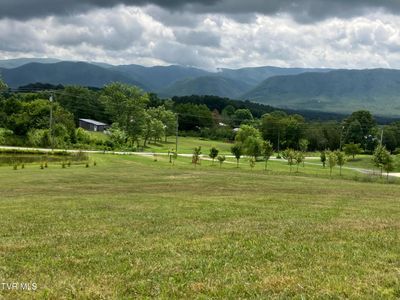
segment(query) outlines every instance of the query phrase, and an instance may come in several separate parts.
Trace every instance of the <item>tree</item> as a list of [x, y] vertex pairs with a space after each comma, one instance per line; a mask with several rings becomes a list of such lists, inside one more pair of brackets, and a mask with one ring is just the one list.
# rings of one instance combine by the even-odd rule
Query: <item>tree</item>
[[263, 143], [261, 139], [253, 136], [251, 136], [247, 138], [244, 144], [244, 148], [245, 150], [247, 155], [253, 157], [256, 161], [257, 159], [257, 157], [261, 155], [262, 151]]
[[[167, 137], [170, 135], [174, 135], [176, 131], [176, 126], [177, 118], [176, 114], [171, 111], [167, 110], [165, 106], [161, 104], [161, 106], [154, 107], [150, 107], [147, 111], [147, 112], [152, 118], [160, 121], [163, 125], [161, 131], [160, 128], [156, 128], [158, 131], [158, 136], [164, 136], [165, 138], [165, 142], [167, 142]], [[155, 125], [160, 127], [159, 124]]]
[[237, 109], [234, 114], [233, 117], [234, 124], [236, 124], [236, 126], [240, 126], [239, 125], [248, 123], [253, 120], [253, 116], [250, 110], [248, 109]]
[[221, 155], [217, 157], [218, 160], [220, 164], [220, 168], [221, 168], [223, 163], [226, 159], [225, 155]]
[[89, 88], [78, 86], [68, 86], [56, 93], [56, 100], [66, 109], [74, 115], [74, 121], [77, 126], [79, 122], [79, 118], [93, 119], [98, 121], [102, 121], [107, 123], [110, 122], [109, 116], [106, 114], [104, 104], [100, 100], [99, 93], [88, 89]]
[[308, 149], [309, 143], [310, 142], [306, 139], [300, 139], [299, 142], [299, 147], [300, 151], [304, 154], [303, 165], [304, 168], [305, 159], [305, 155]]
[[32, 129], [28, 132], [27, 136], [29, 144], [34, 147], [46, 147], [50, 146], [51, 142], [50, 141], [49, 129]]
[[297, 171], [298, 173], [299, 165], [304, 162], [305, 156], [303, 152], [301, 151], [294, 151], [294, 159], [296, 163], [297, 167]]
[[337, 151], [335, 152], [337, 164], [339, 166], [340, 170], [340, 177], [342, 174], [342, 168], [346, 161], [346, 158], [344, 153], [340, 151]]
[[146, 147], [148, 141], [152, 139], [150, 138], [154, 138], [154, 141], [160, 140], [164, 134], [164, 125], [161, 120], [158, 119], [153, 117], [145, 111], [144, 118], [144, 122], [142, 130], [142, 136], [144, 141], [143, 143], [143, 147]]
[[286, 150], [282, 152], [282, 154], [283, 158], [287, 160], [290, 167], [290, 174], [292, 171], [292, 166], [294, 165], [295, 161], [296, 154], [294, 150], [292, 149], [286, 149]]
[[370, 142], [372, 141], [364, 138], [370, 136], [372, 137], [376, 135], [376, 122], [370, 111], [361, 110], [352, 113], [343, 123], [344, 127], [343, 131], [344, 139], [345, 143], [357, 143], [361, 144], [367, 150], [373, 150], [372, 146], [375, 144]]
[[115, 122], [108, 131], [109, 131], [110, 135], [110, 139], [114, 148], [120, 148], [124, 147], [127, 142], [128, 137], [127, 133], [123, 130], [119, 128]]
[[7, 84], [3, 81], [1, 77], [0, 78], [0, 92], [2, 92], [8, 89], [8, 88]]
[[235, 137], [235, 141], [241, 146], [243, 153], [249, 156], [251, 156], [255, 158], [261, 154], [262, 144], [261, 133], [257, 129], [252, 126], [248, 125], [241, 125], [241, 126], [237, 133]]
[[326, 158], [326, 151], [321, 151], [320, 155], [320, 159], [322, 163], [323, 167], [324, 169], [326, 165], [327, 156]]
[[329, 165], [330, 171], [330, 176], [332, 176], [332, 171], [335, 166], [336, 166], [337, 162], [337, 157], [335, 153], [331, 151], [328, 151], [326, 155], [327, 157], [328, 167]]
[[264, 158], [265, 162], [265, 170], [267, 170], [267, 165], [270, 158], [273, 154], [273, 146], [271, 142], [269, 141], [264, 141], [262, 149], [262, 154]]
[[89, 133], [85, 130], [82, 128], [77, 128], [75, 134], [77, 143], [85, 145], [87, 145], [91, 143], [91, 137]]
[[260, 131], [252, 126], [248, 125], [241, 125], [235, 137], [235, 141], [238, 143], [245, 144], [246, 140], [250, 137], [261, 138], [261, 134]]
[[240, 145], [238, 144], [236, 144], [231, 147], [231, 152], [235, 157], [237, 161], [237, 169], [239, 166], [239, 161], [242, 155], [242, 149]]
[[105, 107], [106, 111], [110, 116], [112, 121], [118, 124], [119, 127], [127, 133], [128, 137], [139, 145], [139, 138], [142, 136], [145, 125], [146, 107], [149, 101], [148, 95], [137, 87], [119, 83], [112, 83], [105, 86], [102, 92], [101, 100]]
[[192, 157], [192, 162], [196, 167], [199, 163], [200, 164], [201, 148], [201, 146], [195, 148], [194, 149]]
[[186, 103], [182, 104], [177, 104], [175, 107], [175, 112], [179, 114], [179, 130], [193, 130], [197, 131], [201, 128], [208, 128], [213, 126], [213, 121], [211, 112], [206, 105], [198, 105], [191, 103]]
[[13, 132], [10, 130], [4, 128], [0, 128], [0, 145], [2, 145], [6, 143], [8, 137], [13, 135]]
[[219, 150], [217, 148], [213, 147], [210, 149], [209, 156], [212, 160], [212, 164], [214, 165], [214, 161], [217, 156], [218, 156]]
[[249, 163], [252, 170], [253, 170], [256, 164], [256, 160], [252, 157], [249, 159]]
[[300, 139], [299, 142], [299, 147], [300, 151], [304, 152], [303, 153], [307, 152], [309, 144], [309, 141], [306, 139]]
[[381, 173], [381, 178], [384, 170], [388, 173], [393, 170], [394, 166], [393, 163], [393, 159], [390, 154], [391, 153], [387, 150], [386, 150], [385, 146], [379, 145], [378, 145], [375, 150], [373, 154], [373, 159], [372, 159], [375, 166], [379, 168]]
[[394, 169], [394, 161], [389, 151], [385, 151], [384, 153], [383, 162], [383, 170], [386, 171], [387, 175], [387, 180], [389, 180], [389, 172], [393, 171]]
[[356, 155], [360, 154], [362, 151], [360, 145], [361, 144], [356, 144], [352, 142], [353, 143], [351, 143], [344, 145], [344, 151], [347, 156], [352, 156], [353, 161], [354, 160]]

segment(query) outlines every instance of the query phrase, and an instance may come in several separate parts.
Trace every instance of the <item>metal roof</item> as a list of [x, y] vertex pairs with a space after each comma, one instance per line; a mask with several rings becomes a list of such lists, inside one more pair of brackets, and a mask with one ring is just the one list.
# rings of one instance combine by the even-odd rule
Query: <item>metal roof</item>
[[107, 124], [94, 120], [90, 119], [79, 119], [79, 121], [84, 121], [82, 122], [90, 123], [94, 125], [101, 126], [107, 126]]

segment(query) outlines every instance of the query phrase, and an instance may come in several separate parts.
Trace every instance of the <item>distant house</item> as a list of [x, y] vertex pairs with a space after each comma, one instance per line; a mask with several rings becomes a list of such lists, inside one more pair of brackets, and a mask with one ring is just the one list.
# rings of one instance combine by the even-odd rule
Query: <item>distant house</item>
[[91, 131], [100, 132], [104, 132], [108, 127], [108, 125], [104, 123], [97, 121], [89, 119], [79, 119], [79, 127], [80, 127], [86, 130]]

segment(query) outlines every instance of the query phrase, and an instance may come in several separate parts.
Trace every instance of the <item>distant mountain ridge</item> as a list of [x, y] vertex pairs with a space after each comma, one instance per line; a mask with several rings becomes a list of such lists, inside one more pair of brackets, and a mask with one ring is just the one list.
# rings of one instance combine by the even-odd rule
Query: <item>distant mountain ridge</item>
[[246, 99], [279, 107], [295, 109], [304, 108], [321, 111], [338, 112], [350, 112], [355, 110], [364, 109], [370, 110], [375, 113], [389, 115], [400, 115], [400, 70], [384, 69], [369, 69], [365, 70], [336, 70], [325, 73], [313, 73], [313, 72], [287, 76], [278, 76], [269, 78], [250, 91], [241, 96], [242, 99]]
[[160, 66], [148, 67], [137, 65], [122, 65], [116, 66], [99, 62], [90, 63], [86, 62], [73, 62], [67, 61], [55, 62], [51, 59], [32, 59], [36, 62], [30, 62], [30, 59], [0, 60], [0, 74], [6, 83], [13, 88], [37, 82], [53, 84], [72, 85], [77, 85], [101, 88], [105, 84], [116, 81], [136, 85], [148, 92], [154, 92], [164, 97], [195, 95], [212, 95], [252, 101], [292, 110], [305, 110], [324, 111], [336, 113], [347, 113], [361, 109], [367, 109], [378, 115], [400, 116], [400, 71], [388, 69], [342, 70], [306, 68], [283, 68], [267, 66], [261, 67], [234, 69], [223, 69], [213, 72], [192, 67], [178, 66]]
[[210, 76], [205, 76], [193, 78], [189, 78], [175, 83], [160, 91], [159, 94], [162, 96], [171, 97], [176, 96], [199, 95], [212, 95], [221, 97], [236, 98], [240, 97], [243, 93], [249, 90], [252, 87], [246, 83], [241, 81], [223, 77], [214, 75], [208, 75]]
[[45, 64], [32, 62], [13, 69], [0, 69], [0, 73], [3, 79], [10, 87], [15, 88], [32, 83], [40, 82], [43, 83], [69, 85], [80, 85], [94, 87], [101, 87], [111, 82], [118, 81], [136, 85], [144, 89], [148, 88], [141, 83], [132, 79], [125, 75], [119, 72], [103, 68], [92, 64], [81, 62], [69, 62], [47, 63]]

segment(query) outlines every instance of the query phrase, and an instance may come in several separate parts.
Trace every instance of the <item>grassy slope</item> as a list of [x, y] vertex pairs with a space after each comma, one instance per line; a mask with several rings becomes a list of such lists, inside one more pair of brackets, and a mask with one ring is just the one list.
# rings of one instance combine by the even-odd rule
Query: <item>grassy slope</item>
[[[0, 278], [4, 281], [35, 281], [39, 288], [35, 293], [24, 292], [0, 293], [8, 298], [122, 298], [151, 297], [174, 298], [213, 297], [217, 298], [300, 297], [400, 297], [399, 278], [400, 244], [399, 239], [400, 219], [399, 186], [303, 176], [288, 177], [283, 163], [271, 163], [271, 168], [277, 168], [273, 174], [250, 170], [244, 165], [238, 170], [229, 163], [221, 169], [203, 161], [202, 166], [195, 168], [181, 158], [173, 168], [160, 156], [158, 163], [146, 158], [98, 155], [94, 158], [99, 163], [96, 168], [73, 167], [69, 170], [52, 165], [47, 171], [29, 165], [25, 170], [14, 171], [7, 167], [0, 168], [0, 235]], [[305, 166], [312, 173], [313, 166]]]

